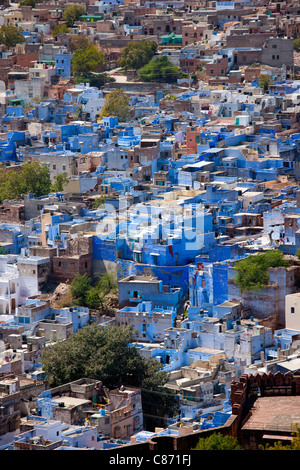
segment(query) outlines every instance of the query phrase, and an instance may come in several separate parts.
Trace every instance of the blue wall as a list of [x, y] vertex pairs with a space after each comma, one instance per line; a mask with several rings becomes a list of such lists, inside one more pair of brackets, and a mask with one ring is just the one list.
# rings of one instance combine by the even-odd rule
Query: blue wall
[[188, 278], [188, 271], [189, 267], [188, 265], [179, 267], [173, 266], [157, 266], [146, 264], [136, 264], [132, 261], [128, 260], [124, 260], [118, 259], [117, 262], [118, 278], [121, 279], [128, 276], [133, 275], [143, 275], [149, 274], [150, 270], [154, 276], [163, 281], [163, 283], [171, 286], [172, 287], [181, 287], [184, 295], [188, 293], [188, 287], [189, 283]]

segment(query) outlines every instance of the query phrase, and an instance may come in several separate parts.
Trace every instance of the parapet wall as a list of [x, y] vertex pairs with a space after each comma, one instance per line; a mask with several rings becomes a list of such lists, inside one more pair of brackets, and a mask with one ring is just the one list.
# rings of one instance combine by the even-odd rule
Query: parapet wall
[[231, 387], [231, 398], [232, 414], [241, 417], [243, 412], [243, 407], [247, 400], [250, 400], [258, 396], [291, 396], [300, 395], [300, 372], [293, 373], [289, 372], [284, 374], [280, 372], [273, 373], [269, 372], [270, 373], [242, 375], [239, 382], [232, 382]]
[[115, 449], [120, 454], [124, 454], [136, 451], [155, 451], [156, 453], [178, 451], [188, 451], [194, 448], [200, 438], [205, 438], [214, 433], [220, 433], [234, 437], [239, 437], [239, 433], [240, 427], [247, 412], [247, 402], [250, 402], [258, 396], [285, 396], [300, 395], [300, 373], [294, 373], [288, 372], [284, 374], [279, 371], [274, 374], [270, 373], [266, 374], [242, 375], [239, 381], [233, 381], [231, 385], [231, 396], [232, 414], [226, 423], [222, 426], [201, 431], [194, 432], [187, 435], [177, 436], [156, 436], [141, 444], [135, 444]]

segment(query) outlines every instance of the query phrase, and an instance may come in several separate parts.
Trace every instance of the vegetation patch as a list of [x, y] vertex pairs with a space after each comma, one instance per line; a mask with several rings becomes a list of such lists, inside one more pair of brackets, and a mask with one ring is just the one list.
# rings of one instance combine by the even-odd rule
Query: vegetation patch
[[236, 263], [235, 268], [237, 274], [234, 280], [242, 291], [253, 291], [262, 289], [269, 283], [269, 268], [284, 267], [289, 266], [289, 262], [284, 259], [284, 254], [278, 250], [268, 251], [264, 253], [259, 253], [255, 255], [251, 255], [246, 258], [240, 260]]

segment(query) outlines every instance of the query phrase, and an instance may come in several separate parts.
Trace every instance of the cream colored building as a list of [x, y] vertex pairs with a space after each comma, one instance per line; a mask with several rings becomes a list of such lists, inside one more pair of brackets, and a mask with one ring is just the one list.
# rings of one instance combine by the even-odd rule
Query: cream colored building
[[19, 10], [15, 10], [8, 12], [10, 13], [4, 14], [4, 23], [7, 27], [7, 25], [19, 26], [20, 23], [23, 22], [23, 13]]
[[285, 300], [285, 328], [295, 330], [300, 330], [300, 293], [296, 293], [292, 294], [286, 295]]

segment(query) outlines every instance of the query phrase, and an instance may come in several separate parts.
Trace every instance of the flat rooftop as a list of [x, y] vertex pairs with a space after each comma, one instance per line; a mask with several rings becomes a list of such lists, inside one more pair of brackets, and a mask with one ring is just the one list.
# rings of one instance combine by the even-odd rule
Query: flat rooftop
[[286, 432], [290, 432], [294, 431], [294, 424], [300, 422], [300, 396], [272, 396], [268, 397], [261, 397], [257, 398], [251, 411], [251, 416], [241, 429], [244, 430], [263, 430], [271, 432], [277, 431]]
[[64, 407], [67, 408], [71, 408], [87, 404], [92, 402], [89, 400], [76, 398], [74, 397], [63, 396], [58, 398], [53, 398], [52, 402], [56, 402], [59, 404], [64, 404]]

